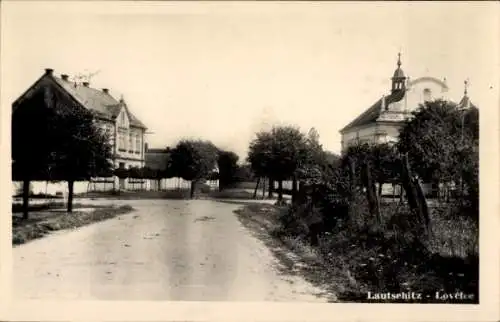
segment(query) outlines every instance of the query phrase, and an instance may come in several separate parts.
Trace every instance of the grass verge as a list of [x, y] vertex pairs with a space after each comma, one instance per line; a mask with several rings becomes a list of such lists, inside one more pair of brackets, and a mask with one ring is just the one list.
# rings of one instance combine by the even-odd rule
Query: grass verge
[[[299, 274], [314, 285], [318, 286], [335, 295], [337, 300], [342, 302], [439, 303], [447, 304], [451, 303], [478, 304], [478, 277], [479, 260], [477, 256], [469, 256], [476, 251], [470, 248], [478, 247], [472, 238], [479, 233], [470, 225], [437, 216], [433, 217], [433, 235], [426, 244], [421, 244], [418, 240], [395, 234], [395, 230], [375, 231], [364, 230], [352, 231], [343, 229], [321, 236], [319, 246], [311, 246], [305, 236], [295, 235], [285, 232], [281, 224], [283, 215], [287, 215], [288, 208], [257, 204], [251, 204], [236, 211], [240, 221], [268, 246], [284, 265], [286, 274]], [[423, 297], [414, 299], [374, 298], [374, 294], [402, 294], [421, 293]], [[472, 299], [452, 298], [472, 295]], [[450, 245], [449, 240], [454, 240], [454, 245]]]
[[72, 213], [62, 212], [50, 212], [32, 213], [29, 220], [23, 220], [18, 216], [13, 216], [12, 227], [12, 245], [18, 245], [23, 244], [35, 239], [41, 238], [54, 231], [76, 228], [115, 217], [135, 210], [128, 205], [118, 207], [100, 207], [90, 211], [79, 211], [76, 208]]

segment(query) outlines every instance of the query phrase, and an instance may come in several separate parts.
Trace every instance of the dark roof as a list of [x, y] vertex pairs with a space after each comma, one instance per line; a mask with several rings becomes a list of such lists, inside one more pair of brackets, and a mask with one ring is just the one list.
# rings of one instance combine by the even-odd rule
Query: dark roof
[[465, 94], [458, 104], [458, 108], [461, 109], [472, 108], [476, 108], [476, 106], [471, 102], [470, 98], [466, 95]]
[[[382, 102], [383, 97], [378, 100], [369, 108], [343, 128], [339, 132], [343, 132], [349, 129], [360, 126], [372, 123], [376, 121], [379, 117], [381, 112]], [[398, 90], [400, 91], [395, 91], [389, 95], [385, 96], [385, 105], [387, 106], [392, 103], [400, 101], [405, 95], [405, 90]]]
[[147, 167], [156, 170], [165, 170], [167, 166], [167, 163], [170, 153], [168, 152], [164, 149], [148, 149], [145, 153], [145, 167]]
[[393, 78], [405, 78], [405, 75], [403, 71], [399, 66], [395, 71], [393, 75]]
[[125, 104], [117, 100], [112, 96], [110, 94], [103, 91], [80, 84], [76, 84], [70, 81], [66, 81], [58, 77], [52, 76], [54, 80], [83, 106], [94, 111], [101, 117], [112, 120], [116, 119], [121, 109], [122, 105], [125, 105], [125, 106], [131, 125], [137, 127], [143, 128], [147, 128], [136, 116], [131, 113]]

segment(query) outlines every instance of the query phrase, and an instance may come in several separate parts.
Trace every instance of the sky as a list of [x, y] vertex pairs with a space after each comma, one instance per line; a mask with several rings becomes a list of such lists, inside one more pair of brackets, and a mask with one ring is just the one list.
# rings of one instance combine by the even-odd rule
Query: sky
[[321, 142], [326, 149], [338, 153], [340, 149], [340, 129], [390, 90], [390, 78], [396, 67], [398, 51], [402, 52], [402, 69], [412, 78], [425, 76], [446, 77], [450, 89], [449, 96], [457, 102], [463, 96], [464, 79], [469, 79], [469, 97], [484, 112], [498, 107], [499, 36], [499, 5], [492, 2], [421, 2], [345, 2], [245, 2], [121, 2], [92, 1], [88, 2], [2, 1], [1, 40], [1, 101], [3, 116], [8, 114], [12, 102], [39, 78], [46, 68], [53, 68], [55, 74], [74, 74], [100, 71], [90, 80], [91, 87], [107, 87], [116, 99], [122, 95], [133, 113], [148, 126], [147, 141], [150, 147], [160, 148], [175, 145], [180, 138], [201, 138], [210, 140], [221, 148], [233, 150], [243, 159], [255, 132], [275, 124], [297, 125], [306, 133], [313, 126], [319, 133]]

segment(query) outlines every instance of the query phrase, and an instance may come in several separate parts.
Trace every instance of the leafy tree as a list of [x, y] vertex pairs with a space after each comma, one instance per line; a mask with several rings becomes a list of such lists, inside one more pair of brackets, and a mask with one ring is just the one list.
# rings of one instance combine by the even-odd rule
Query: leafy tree
[[[306, 152], [306, 139], [304, 135], [298, 128], [291, 126], [275, 126], [268, 132], [261, 132], [257, 133], [257, 137], [252, 141], [249, 147], [249, 154], [248, 159], [257, 175], [268, 177], [278, 181], [278, 200], [281, 201], [283, 197], [282, 181], [290, 178], [295, 179], [299, 168], [304, 164], [307, 157]], [[297, 193], [294, 189], [293, 194]]]
[[220, 151], [218, 157], [217, 161], [219, 170], [219, 189], [221, 190], [229, 185], [234, 183], [237, 179], [236, 177], [238, 170], [238, 165], [237, 163], [239, 158], [237, 154], [231, 151]]
[[111, 161], [112, 155], [112, 149], [105, 131], [96, 124], [94, 116], [92, 112], [78, 105], [58, 92], [54, 92], [49, 102], [54, 113], [54, 116], [52, 124], [53, 130], [58, 136], [58, 140], [53, 149], [53, 156], [54, 171], [57, 178], [68, 182], [68, 198], [67, 211], [72, 212], [73, 193], [74, 181], [80, 181], [87, 180], [98, 175], [103, 172], [109, 172], [112, 167]]
[[22, 181], [23, 213], [23, 218], [28, 219], [29, 198], [30, 190], [30, 182], [36, 180], [46, 180], [50, 179], [52, 165], [54, 140], [57, 136], [52, 126], [53, 122], [53, 111], [45, 104], [43, 92], [36, 93], [17, 106], [13, 106], [12, 119], [12, 133], [11, 137], [12, 157], [12, 181]]
[[85, 180], [104, 174], [109, 174], [111, 169], [110, 159], [111, 151], [109, 140], [104, 131], [97, 127], [94, 123], [94, 115], [88, 110], [78, 105], [68, 97], [48, 87], [46, 91], [40, 91], [14, 108], [12, 120], [12, 141], [13, 179], [23, 181], [23, 218], [28, 218], [29, 182], [33, 180], [68, 181], [68, 212], [72, 212], [73, 188], [74, 181]]
[[202, 179], [207, 178], [214, 168], [217, 161], [217, 154], [218, 150], [210, 141], [194, 140], [181, 140], [171, 152], [171, 169], [174, 169], [176, 174], [183, 179], [191, 181], [191, 198], [193, 198], [196, 185], [196, 183]]
[[378, 196], [381, 197], [382, 193], [382, 188], [384, 184], [388, 183], [392, 183], [394, 184], [399, 181], [399, 177], [400, 162], [399, 154], [396, 148], [392, 145], [387, 143], [379, 144], [371, 146], [371, 156], [373, 164], [373, 169], [374, 179], [378, 184]]
[[459, 110], [456, 104], [442, 100], [427, 102], [419, 107], [401, 130], [398, 148], [401, 153], [408, 153], [410, 165], [422, 180], [429, 182], [442, 183], [458, 183], [463, 180], [468, 179], [467, 188], [473, 195], [477, 186], [475, 180], [478, 169], [477, 153], [479, 145], [479, 116], [477, 108], [473, 107], [467, 110]]
[[[273, 196], [272, 195], [274, 182], [272, 178], [273, 174], [269, 172], [269, 164], [271, 159], [272, 151], [271, 149], [273, 140], [270, 132], [266, 131], [262, 131], [257, 133], [256, 134], [256, 138], [250, 143], [249, 148], [247, 159], [255, 176], [260, 179], [260, 178], [267, 177], [269, 178], [269, 197]], [[260, 180], [258, 180], [256, 185], [258, 185]]]
[[251, 182], [255, 180], [255, 179], [252, 172], [251, 165], [249, 164], [241, 164], [243, 165], [238, 165], [235, 176], [236, 176], [236, 181], [239, 182]]
[[461, 122], [459, 117], [457, 108], [455, 104], [447, 101], [437, 100], [438, 101], [426, 102], [413, 112], [412, 116], [400, 132], [398, 146], [400, 153], [408, 153], [411, 167], [423, 180], [430, 181], [450, 181], [457, 166], [454, 154], [455, 146], [459, 137], [459, 131], [457, 128]]

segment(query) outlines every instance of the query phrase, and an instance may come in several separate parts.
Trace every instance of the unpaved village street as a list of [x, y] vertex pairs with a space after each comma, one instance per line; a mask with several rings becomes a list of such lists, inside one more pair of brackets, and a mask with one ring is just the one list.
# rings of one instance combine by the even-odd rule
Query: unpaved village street
[[207, 200], [123, 200], [109, 201], [97, 200], [92, 203], [131, 204], [137, 211], [72, 231], [65, 231], [13, 248], [13, 294], [15, 298], [32, 299], [126, 300], [269, 301], [292, 301], [327, 302], [324, 292], [297, 276], [288, 276], [278, 273], [278, 261], [264, 245], [242, 226], [233, 212], [240, 205]]

